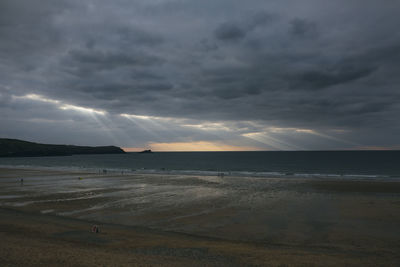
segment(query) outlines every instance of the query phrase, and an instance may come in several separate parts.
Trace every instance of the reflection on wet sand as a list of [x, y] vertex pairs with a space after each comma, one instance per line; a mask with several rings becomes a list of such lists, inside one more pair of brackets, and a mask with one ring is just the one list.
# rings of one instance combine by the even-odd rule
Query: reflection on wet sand
[[[133, 175], [81, 173], [48, 171], [7, 170], [3, 169], [0, 176], [0, 205], [4, 207], [12, 207], [24, 210], [117, 224], [142, 226], [165, 230], [233, 240], [252, 241], [274, 244], [338, 247], [376, 248], [393, 251], [399, 251], [400, 229], [400, 183], [395, 181], [355, 181], [251, 177], [137, 174]], [[22, 187], [19, 182], [19, 175], [23, 175], [24, 183]]]

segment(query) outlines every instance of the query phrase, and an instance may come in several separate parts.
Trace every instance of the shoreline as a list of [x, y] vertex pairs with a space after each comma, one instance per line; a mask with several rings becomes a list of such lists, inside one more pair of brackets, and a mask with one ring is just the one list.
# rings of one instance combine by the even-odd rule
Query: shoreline
[[358, 181], [400, 181], [400, 177], [397, 175], [361, 174], [340, 174], [318, 173], [291, 173], [269, 172], [232, 171], [211, 171], [189, 170], [148, 169], [137, 169], [101, 168], [61, 167], [63, 166], [53, 167], [39, 166], [7, 165], [0, 165], [0, 170], [43, 171], [49, 171], [71, 173], [94, 174], [103, 175], [118, 175], [122, 174], [127, 176], [144, 175], [187, 176], [218, 176], [234, 178], [255, 178], [278, 179], [284, 179], [331, 180]]

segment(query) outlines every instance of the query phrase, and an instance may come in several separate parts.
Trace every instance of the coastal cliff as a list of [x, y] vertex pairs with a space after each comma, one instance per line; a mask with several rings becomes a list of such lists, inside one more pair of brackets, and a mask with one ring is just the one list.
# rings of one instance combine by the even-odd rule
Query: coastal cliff
[[84, 146], [64, 145], [42, 144], [31, 142], [13, 139], [0, 138], [0, 157], [21, 157], [44, 156], [65, 156], [79, 154], [120, 154], [125, 153], [121, 148], [114, 146], [102, 146], [96, 147]]

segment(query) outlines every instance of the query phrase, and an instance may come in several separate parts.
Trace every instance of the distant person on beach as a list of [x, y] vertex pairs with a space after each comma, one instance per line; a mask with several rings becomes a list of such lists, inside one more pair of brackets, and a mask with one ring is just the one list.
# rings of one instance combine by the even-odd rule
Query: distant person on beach
[[99, 233], [100, 231], [98, 226], [97, 225], [93, 225], [92, 228], [91, 232], [92, 231], [94, 233]]
[[22, 177], [20, 181], [21, 187], [23, 185], [24, 179]]

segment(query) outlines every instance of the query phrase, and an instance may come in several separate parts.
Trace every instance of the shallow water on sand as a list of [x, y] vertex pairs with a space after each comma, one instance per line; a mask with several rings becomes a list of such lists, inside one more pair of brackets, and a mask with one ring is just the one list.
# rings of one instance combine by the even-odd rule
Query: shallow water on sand
[[[336, 246], [399, 246], [400, 234], [400, 183], [364, 182], [356, 181], [355, 190], [348, 190], [350, 184], [332, 180], [334, 184], [312, 179], [264, 178], [251, 177], [178, 175], [153, 175], [149, 174], [117, 175], [46, 171], [11, 170], [0, 170], [0, 206], [110, 223], [151, 227], [158, 229], [236, 240], [267, 242], [277, 244], [298, 244]], [[23, 183], [19, 180], [23, 177]]]
[[103, 155], [77, 155], [61, 157], [20, 157], [14, 158], [0, 157], [0, 166], [5, 167], [51, 168], [69, 170], [89, 170], [97, 172], [105, 169], [117, 172], [174, 174], [179, 175], [215, 175], [219, 172], [229, 173], [236, 176], [251, 177], [267, 177], [290, 176], [295, 178], [302, 177], [340, 177], [344, 179], [364, 178], [381, 179], [400, 179], [400, 151], [260, 151], [256, 152], [168, 152], [144, 154], [140, 153], [134, 153]]

